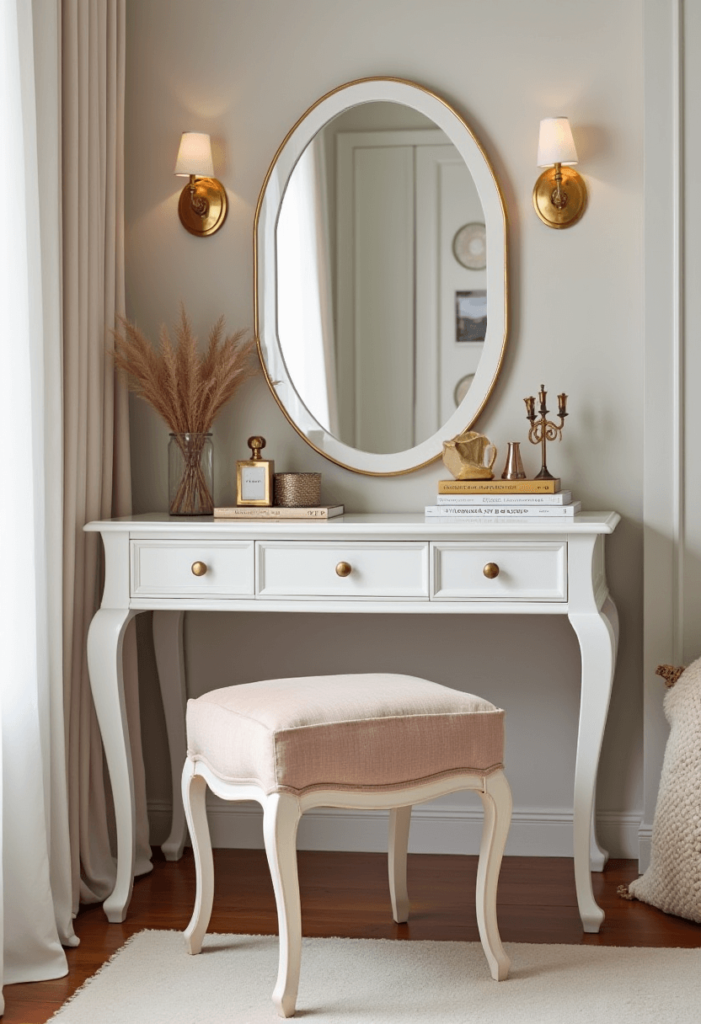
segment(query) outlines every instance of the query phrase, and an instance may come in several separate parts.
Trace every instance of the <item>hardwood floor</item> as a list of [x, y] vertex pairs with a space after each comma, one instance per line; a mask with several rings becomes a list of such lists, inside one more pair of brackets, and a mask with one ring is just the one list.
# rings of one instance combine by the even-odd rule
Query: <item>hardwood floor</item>
[[[298, 854], [304, 934], [308, 936], [382, 937], [400, 940], [420, 939], [478, 941], [474, 902], [477, 857], [409, 855], [410, 922], [401, 926], [392, 922], [386, 876], [386, 857], [381, 854], [302, 851]], [[617, 886], [637, 877], [637, 863], [631, 860], [611, 860], [603, 874], [594, 875], [594, 895], [607, 914], [601, 933], [585, 936], [577, 914], [572, 859], [511, 857], [504, 859], [499, 888], [499, 923], [503, 941], [638, 946], [701, 947], [701, 926], [666, 915], [644, 904], [622, 900], [616, 894]], [[100, 905], [82, 908], [74, 926], [82, 944], [67, 951], [69, 974], [60, 980], [5, 987], [6, 1012], [2, 1024], [43, 1024], [82, 982], [94, 973], [133, 933], [146, 928], [183, 930], [189, 920], [194, 900], [194, 867], [189, 849], [179, 863], [167, 863], [155, 852], [153, 873], [136, 882], [128, 919], [121, 925], [108, 924]], [[210, 931], [267, 934], [277, 934], [277, 914], [263, 850], [219, 850], [215, 852], [216, 894]]]

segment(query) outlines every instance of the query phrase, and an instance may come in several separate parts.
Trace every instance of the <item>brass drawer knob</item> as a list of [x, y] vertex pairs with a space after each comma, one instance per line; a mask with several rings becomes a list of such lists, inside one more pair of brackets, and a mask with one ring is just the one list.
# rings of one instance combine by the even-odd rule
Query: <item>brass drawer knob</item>
[[346, 578], [352, 573], [352, 566], [348, 562], [342, 561], [336, 565], [336, 574], [340, 577]]
[[208, 569], [207, 565], [203, 562], [199, 561], [195, 561], [192, 565], [191, 570], [194, 575], [198, 577], [204, 576], [207, 573]]
[[484, 576], [489, 579], [495, 579], [499, 574], [500, 570], [499, 565], [493, 562], [489, 562], [484, 566], [483, 571]]

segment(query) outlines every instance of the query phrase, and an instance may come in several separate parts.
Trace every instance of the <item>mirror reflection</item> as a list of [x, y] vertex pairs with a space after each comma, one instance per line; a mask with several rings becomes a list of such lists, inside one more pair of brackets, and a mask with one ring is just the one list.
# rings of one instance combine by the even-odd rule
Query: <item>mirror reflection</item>
[[327, 123], [304, 150], [291, 175], [282, 201], [276, 230], [278, 331], [281, 350], [294, 388], [320, 427], [351, 447], [373, 453], [400, 453], [430, 438], [448, 420], [470, 387], [484, 347], [487, 307], [485, 217], [472, 176], [449, 137], [422, 113], [400, 103], [369, 102], [350, 108]]

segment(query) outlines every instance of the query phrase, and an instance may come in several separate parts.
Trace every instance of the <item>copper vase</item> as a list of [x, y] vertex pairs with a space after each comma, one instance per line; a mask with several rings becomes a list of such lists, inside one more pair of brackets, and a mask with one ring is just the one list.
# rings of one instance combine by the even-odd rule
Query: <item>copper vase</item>
[[520, 442], [508, 442], [506, 462], [502, 473], [501, 478], [505, 480], [513, 480], [526, 479], [526, 474], [524, 469], [520, 452]]

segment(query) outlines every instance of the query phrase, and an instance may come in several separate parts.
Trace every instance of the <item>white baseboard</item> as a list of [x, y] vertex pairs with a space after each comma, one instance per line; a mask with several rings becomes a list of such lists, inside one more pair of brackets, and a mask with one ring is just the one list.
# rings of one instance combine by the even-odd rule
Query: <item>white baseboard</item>
[[[358, 852], [384, 852], [387, 847], [387, 812], [319, 808], [306, 813], [299, 824], [298, 850], [340, 850]], [[478, 854], [482, 823], [481, 809], [443, 807], [427, 805], [413, 808], [409, 852], [421, 853]], [[506, 855], [539, 856], [572, 856], [572, 810], [514, 809]], [[262, 848], [262, 810], [255, 804], [228, 804], [218, 801], [208, 806], [213, 847], [218, 848]], [[637, 858], [639, 854], [639, 834], [641, 814], [608, 811], [597, 814], [597, 833], [599, 841], [612, 857]], [[149, 802], [151, 840], [156, 846], [165, 840], [170, 826], [170, 805], [162, 802]]]
[[642, 873], [646, 871], [650, 865], [651, 855], [652, 826], [642, 821], [638, 830], [638, 847], [639, 871]]

